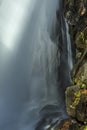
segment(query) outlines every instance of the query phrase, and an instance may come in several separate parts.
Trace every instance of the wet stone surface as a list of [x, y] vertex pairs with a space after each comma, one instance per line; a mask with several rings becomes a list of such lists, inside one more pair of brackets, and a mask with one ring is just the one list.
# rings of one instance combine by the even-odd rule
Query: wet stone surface
[[66, 101], [66, 110], [69, 116], [73, 118], [77, 123], [70, 126], [69, 130], [86, 130], [87, 128], [87, 93], [87, 0], [65, 0], [64, 7], [64, 14], [67, 22], [69, 26], [69, 32], [72, 40], [72, 44], [74, 44], [75, 48], [76, 56], [76, 60], [74, 64], [73, 68], [71, 72], [72, 82], [73, 80], [73, 85], [67, 88], [65, 93]]

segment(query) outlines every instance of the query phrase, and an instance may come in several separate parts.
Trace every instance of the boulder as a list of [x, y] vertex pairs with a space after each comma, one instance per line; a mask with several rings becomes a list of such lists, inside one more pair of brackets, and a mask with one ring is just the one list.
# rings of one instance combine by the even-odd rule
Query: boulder
[[67, 88], [65, 93], [66, 95], [66, 108], [68, 115], [78, 120], [79, 121], [81, 121], [83, 123], [87, 123], [87, 88], [83, 87], [82, 89], [81, 86], [75, 85]]
[[[75, 84], [80, 85], [80, 86], [87, 85], [87, 60], [85, 59], [79, 66], [78, 70], [76, 72], [74, 79]], [[74, 69], [73, 68], [73, 70], [74, 70]]]
[[72, 120], [70, 119], [65, 119], [61, 121], [56, 129], [57, 130], [69, 130], [69, 128], [71, 124]]
[[76, 43], [76, 47], [79, 49], [85, 49], [87, 46], [87, 25], [84, 29], [77, 33], [75, 43]]
[[[69, 119], [65, 119], [61, 121], [57, 129], [54, 130], [81, 130], [79, 129], [83, 127], [75, 120], [70, 118]], [[83, 128], [83, 130], [84, 130], [84, 129]]]

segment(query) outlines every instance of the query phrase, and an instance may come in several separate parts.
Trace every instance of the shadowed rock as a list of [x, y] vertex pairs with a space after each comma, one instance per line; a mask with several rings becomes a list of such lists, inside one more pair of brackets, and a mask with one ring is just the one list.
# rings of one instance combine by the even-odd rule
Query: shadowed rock
[[68, 115], [70, 115], [70, 116], [75, 118], [79, 121], [84, 122], [82, 123], [87, 123], [87, 88], [82, 88], [79, 86], [75, 85], [75, 86], [68, 87], [66, 90], [66, 107]]

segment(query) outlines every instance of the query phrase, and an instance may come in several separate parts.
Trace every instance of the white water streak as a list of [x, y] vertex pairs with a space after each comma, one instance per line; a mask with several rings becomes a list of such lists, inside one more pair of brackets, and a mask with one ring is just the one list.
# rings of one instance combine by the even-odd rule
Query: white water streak
[[68, 62], [70, 69], [71, 70], [73, 66], [72, 59], [72, 55], [71, 42], [70, 38], [69, 29], [67, 22], [66, 21], [66, 26], [67, 38], [67, 43], [68, 55]]

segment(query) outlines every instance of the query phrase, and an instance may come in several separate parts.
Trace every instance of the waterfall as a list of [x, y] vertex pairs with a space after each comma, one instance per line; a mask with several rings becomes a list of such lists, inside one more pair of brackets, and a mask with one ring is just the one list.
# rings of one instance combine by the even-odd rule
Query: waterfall
[[[64, 80], [64, 76], [65, 76], [63, 72], [68, 70], [65, 68], [63, 69], [64, 71], [62, 72], [62, 62], [64, 58], [64, 54], [67, 49], [67, 45], [64, 50], [63, 44], [61, 45], [64, 51], [60, 52], [59, 45], [59, 40], [56, 44], [56, 24], [58, 20], [56, 17], [56, 12], [59, 7], [59, 1], [57, 0], [2, 0], [0, 2], [0, 62], [0, 114], [0, 130], [34, 130], [34, 126], [39, 116], [39, 112], [44, 106], [48, 104], [55, 105], [59, 106], [61, 102], [61, 97], [60, 86], [62, 91], [64, 85], [60, 83], [60, 79]], [[60, 31], [62, 31], [62, 35], [64, 39], [63, 33], [65, 35], [63, 26], [64, 22], [60, 25]], [[68, 47], [68, 52], [66, 52], [68, 55], [68, 62], [70, 61], [69, 52], [69, 45]], [[64, 46], [68, 42], [63, 42]], [[67, 61], [63, 64], [67, 66]], [[59, 72], [58, 67], [61, 71]], [[60, 16], [59, 22], [61, 18]]]
[[73, 62], [72, 64], [73, 59], [72, 61], [72, 55], [71, 42], [70, 38], [69, 29], [67, 22], [66, 23], [66, 30], [67, 38], [67, 42], [68, 46], [67, 44], [68, 54], [68, 62], [70, 69], [70, 71], [73, 67]]
[[57, 55], [57, 46], [51, 36], [53, 31], [55, 32], [56, 15], [56, 11], [58, 7], [58, 0], [22, 0], [2, 0], [4, 1], [0, 1], [0, 62], [1, 60], [0, 69], [0, 113], [1, 111], [0, 120], [1, 120], [0, 125], [0, 129], [7, 130], [25, 130], [30, 129], [32, 130], [31, 125], [34, 121], [37, 115], [38, 115], [38, 111], [45, 105], [49, 103], [50, 104], [57, 104], [58, 100], [58, 91], [57, 74], [57, 70], [58, 62], [56, 57]]

